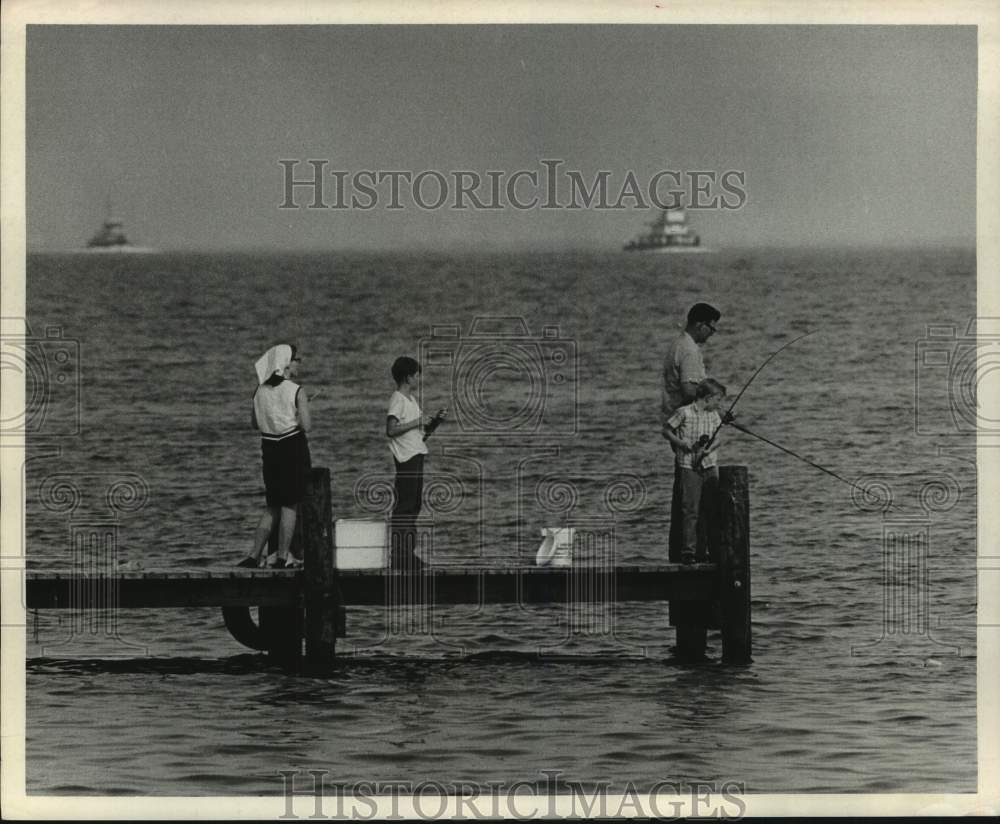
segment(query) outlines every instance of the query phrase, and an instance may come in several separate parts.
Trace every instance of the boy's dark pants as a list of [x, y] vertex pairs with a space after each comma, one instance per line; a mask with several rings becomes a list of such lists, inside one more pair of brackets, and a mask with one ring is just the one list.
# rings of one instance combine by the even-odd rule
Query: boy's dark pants
[[[713, 499], [719, 483], [719, 473], [716, 467], [703, 469], [695, 469], [681, 468], [682, 501], [684, 544], [682, 559], [686, 554], [689, 558], [698, 556], [699, 542], [699, 515], [702, 510], [709, 511], [708, 503]], [[707, 557], [708, 549], [704, 537], [701, 542]]]
[[419, 454], [405, 462], [394, 461], [396, 469], [395, 484], [396, 501], [392, 514], [390, 530], [390, 567], [397, 569], [418, 568], [422, 565], [415, 551], [417, 540], [416, 521], [422, 507], [423, 474], [424, 454]]
[[[699, 514], [702, 501], [711, 502], [718, 485], [718, 468], [706, 470], [684, 470], [675, 459], [669, 539], [668, 544], [668, 560], [673, 563], [680, 563], [687, 552], [694, 552], [699, 542], [698, 531]], [[710, 520], [712, 513], [708, 511], [709, 518], [702, 520]]]
[[675, 458], [674, 466], [669, 536], [668, 545], [668, 560], [672, 563], [680, 563], [684, 544], [683, 515], [682, 498], [681, 467]]

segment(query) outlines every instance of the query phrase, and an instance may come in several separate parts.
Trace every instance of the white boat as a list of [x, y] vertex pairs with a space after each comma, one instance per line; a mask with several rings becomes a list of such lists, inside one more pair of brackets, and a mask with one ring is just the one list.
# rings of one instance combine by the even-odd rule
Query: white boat
[[656, 219], [648, 223], [649, 230], [641, 233], [624, 245], [624, 251], [631, 251], [665, 253], [701, 253], [713, 251], [700, 245], [700, 236], [688, 226], [685, 209], [680, 208], [663, 208]]
[[156, 251], [150, 248], [135, 246], [129, 242], [123, 231], [123, 225], [121, 221], [112, 216], [111, 202], [109, 197], [106, 207], [106, 217], [100, 229], [91, 237], [86, 246], [86, 251], [94, 253], [148, 253]]

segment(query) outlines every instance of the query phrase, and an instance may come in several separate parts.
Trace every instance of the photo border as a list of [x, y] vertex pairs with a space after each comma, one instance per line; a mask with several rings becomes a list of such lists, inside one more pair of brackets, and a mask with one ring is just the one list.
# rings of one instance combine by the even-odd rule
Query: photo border
[[[14, 0], [4, 3], [0, 58], [2, 137], [0, 153], [2, 227], [0, 299], [4, 317], [25, 317], [26, 191], [25, 168], [25, 82], [26, 24], [187, 24], [238, 25], [551, 23], [632, 24], [737, 24], [974, 25], [979, 27], [977, 122], [977, 315], [1000, 316], [994, 273], [1000, 265], [1000, 175], [996, 148], [1000, 143], [1000, 5], [988, 2], [842, 2], [834, 4], [806, 4], [799, 2], [667, 2], [415, 2], [405, 7], [382, 0], [367, 3], [297, 2], [294, 11], [253, 0], [195, 5], [181, 0], [76, 3], [69, 0], [45, 3]], [[0, 779], [4, 816], [10, 818], [199, 819], [280, 817], [286, 804], [282, 797], [51, 797], [25, 794], [25, 612], [20, 594], [24, 569], [23, 442], [6, 440], [0, 452], [2, 508], [0, 574], [2, 589], [2, 745]], [[979, 616], [977, 620], [978, 738], [978, 792], [974, 794], [756, 794], [745, 796], [747, 815], [983, 815], [1000, 813], [1000, 719], [997, 697], [1000, 626], [983, 623], [984, 617], [995, 614], [1000, 571], [998, 513], [984, 506], [978, 516]], [[995, 450], [979, 442], [979, 501], [1000, 501], [1000, 481]], [[2, 377], [3, 416], [24, 406], [24, 384], [5, 371]], [[1000, 408], [999, 392], [981, 395], [980, 402], [992, 409]], [[380, 815], [389, 813], [391, 800], [378, 798]], [[567, 814], [566, 799], [556, 799], [556, 815]], [[550, 813], [549, 802], [539, 800], [539, 814]], [[309, 802], [304, 800], [302, 817], [309, 817]], [[522, 816], [530, 806], [526, 801], [517, 808]]]

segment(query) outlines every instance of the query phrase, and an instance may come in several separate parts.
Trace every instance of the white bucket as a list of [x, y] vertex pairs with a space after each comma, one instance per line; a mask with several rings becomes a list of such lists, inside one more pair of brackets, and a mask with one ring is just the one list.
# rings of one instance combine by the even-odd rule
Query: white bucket
[[375, 521], [356, 519], [337, 519], [335, 523], [335, 566], [339, 569], [383, 569], [388, 567], [388, 554], [387, 525], [385, 521]]

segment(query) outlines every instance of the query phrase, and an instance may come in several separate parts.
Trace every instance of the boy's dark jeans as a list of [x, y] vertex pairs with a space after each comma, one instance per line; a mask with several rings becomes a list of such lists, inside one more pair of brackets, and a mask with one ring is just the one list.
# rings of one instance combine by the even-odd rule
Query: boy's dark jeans
[[707, 504], [713, 500], [719, 483], [719, 472], [717, 467], [700, 469], [686, 468], [679, 468], [681, 484], [681, 504], [683, 515], [683, 541], [682, 558], [695, 559], [699, 550], [699, 515], [703, 509], [708, 510]]
[[[701, 470], [700, 484], [691, 483], [696, 479], [689, 479], [688, 488], [685, 490], [684, 475], [685, 471], [675, 459], [670, 525], [668, 544], [668, 560], [673, 563], [679, 563], [700, 544], [708, 551], [708, 523], [702, 523], [703, 530], [698, 529], [699, 514], [703, 501], [710, 503], [714, 500], [715, 491], [718, 486], [718, 470]], [[708, 516], [701, 521], [710, 521], [715, 517], [713, 512], [709, 507]], [[693, 499], [693, 512], [688, 502]]]
[[396, 502], [392, 514], [390, 530], [390, 567], [396, 569], [418, 569], [423, 565], [415, 552], [417, 540], [416, 521], [422, 507], [423, 469], [425, 455], [419, 454], [404, 462], [394, 461], [396, 466], [395, 489]]

